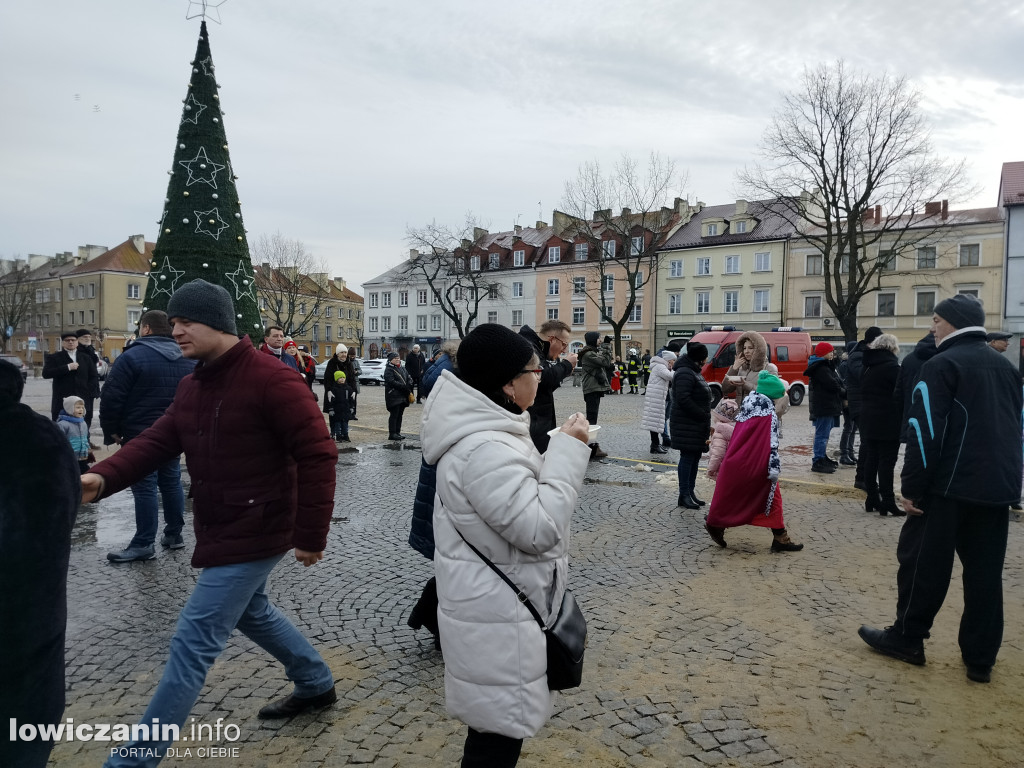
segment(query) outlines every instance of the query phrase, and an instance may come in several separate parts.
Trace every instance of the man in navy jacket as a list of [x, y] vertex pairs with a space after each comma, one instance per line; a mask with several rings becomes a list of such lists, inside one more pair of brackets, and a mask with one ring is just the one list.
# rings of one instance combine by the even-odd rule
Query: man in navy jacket
[[863, 625], [858, 634], [877, 651], [912, 664], [925, 664], [923, 643], [944, 600], [952, 574], [954, 553], [963, 564], [964, 606], [958, 639], [968, 679], [987, 684], [1001, 643], [1003, 629], [1002, 572], [1007, 542], [1009, 505], [1020, 500], [1022, 472], [1021, 416], [1023, 401], [1020, 375], [1009, 361], [986, 344], [985, 312], [977, 298], [960, 294], [937, 304], [931, 323], [939, 353], [925, 363], [913, 389], [907, 423], [905, 462], [901, 477], [904, 509], [909, 513], [898, 542], [897, 607], [894, 625], [882, 631]]
[[[173, 400], [179, 381], [194, 370], [195, 362], [184, 358], [180, 349], [171, 336], [171, 327], [166, 314], [159, 310], [149, 310], [141, 317], [139, 338], [116, 359], [101, 395], [100, 422], [106, 444], [125, 444], [154, 423], [166, 410]], [[165, 527], [161, 545], [171, 549], [183, 549], [184, 501], [179, 456], [175, 457], [130, 487], [135, 500], [136, 532], [126, 549], [107, 553], [108, 560], [120, 563], [154, 558], [158, 518], [157, 489], [163, 502]]]

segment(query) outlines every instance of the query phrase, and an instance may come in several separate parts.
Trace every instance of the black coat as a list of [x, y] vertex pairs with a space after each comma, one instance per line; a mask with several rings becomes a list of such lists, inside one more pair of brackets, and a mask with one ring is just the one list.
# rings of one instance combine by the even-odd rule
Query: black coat
[[712, 394], [708, 385], [701, 375], [699, 367], [685, 355], [678, 357], [674, 367], [674, 375], [672, 385], [672, 407], [670, 417], [671, 446], [684, 453], [697, 454], [708, 451], [711, 425]]
[[924, 364], [938, 353], [938, 349], [935, 344], [933, 335], [929, 333], [919, 341], [914, 350], [903, 360], [894, 390], [894, 394], [902, 403], [899, 437], [901, 442], [906, 442], [907, 421], [913, 390], [919, 378], [921, 369]]
[[854, 419], [858, 419], [860, 413], [862, 398], [862, 378], [864, 371], [864, 354], [868, 348], [868, 343], [861, 339], [849, 354], [846, 363], [845, 375], [843, 379], [849, 411]]
[[[61, 723], [65, 702], [65, 632], [67, 611], [66, 588], [72, 531], [81, 494], [78, 463], [67, 439], [54, 424], [22, 403], [0, 407], [4, 438], [0, 443], [0, 634], [0, 713], [4, 725], [13, 717], [24, 723]], [[10, 742], [5, 735], [0, 741], [0, 766], [44, 766], [51, 746], [42, 740]]]
[[94, 394], [97, 386], [98, 374], [95, 363], [90, 355], [76, 352], [76, 361], [80, 365], [72, 372], [68, 367], [72, 361], [70, 355], [62, 349], [45, 357], [43, 369], [43, 379], [53, 379], [51, 405], [51, 415], [55, 421], [62, 408], [63, 399], [73, 395], [82, 398], [86, 406], [87, 422], [91, 416]]
[[863, 355], [864, 371], [861, 381], [861, 409], [857, 424], [863, 439], [898, 442], [902, 409], [902, 402], [894, 393], [900, 367], [895, 354], [885, 349], [867, 349]]
[[809, 365], [803, 374], [809, 378], [809, 418], [813, 421], [819, 418], [830, 416], [839, 417], [843, 410], [843, 402], [846, 392], [831, 362], [821, 357], [811, 356]]
[[431, 465], [421, 458], [421, 465], [413, 505], [413, 510], [409, 540], [410, 546], [432, 561], [434, 557], [434, 540], [432, 520], [436, 487], [436, 465]]
[[556, 417], [554, 405], [554, 393], [566, 377], [572, 374], [572, 365], [566, 360], [553, 361], [548, 359], [549, 343], [541, 340], [535, 331], [527, 325], [523, 325], [519, 332], [533, 346], [540, 361], [541, 377], [534, 403], [528, 410], [531, 416], [530, 427], [531, 438], [540, 453], [546, 452], [550, 438], [546, 432], [556, 427]]
[[413, 391], [414, 383], [408, 372], [402, 366], [397, 367], [390, 362], [387, 362], [384, 373], [385, 401], [386, 408], [390, 411], [402, 407], [407, 407], [409, 403], [408, 395]]
[[915, 502], [928, 514], [927, 498], [931, 496], [1002, 508], [1004, 516], [1006, 507], [1021, 498], [1022, 462], [1021, 415], [1024, 404], [1020, 374], [1009, 360], [987, 345], [984, 330], [979, 328], [945, 340], [936, 356], [924, 364], [910, 405], [905, 458], [902, 473], [902, 496]]
[[425, 357], [422, 352], [416, 353], [410, 352], [407, 356], [405, 362], [405, 368], [414, 382], [418, 382], [425, 368]]

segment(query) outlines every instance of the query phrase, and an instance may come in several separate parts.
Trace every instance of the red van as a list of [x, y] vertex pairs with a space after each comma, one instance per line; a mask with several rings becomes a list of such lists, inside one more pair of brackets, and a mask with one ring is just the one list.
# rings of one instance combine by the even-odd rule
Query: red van
[[[768, 361], [778, 367], [780, 377], [790, 383], [789, 397], [791, 405], [798, 405], [804, 400], [809, 380], [803, 375], [814, 347], [810, 335], [797, 327], [779, 327], [766, 332], [758, 332], [765, 338], [768, 349]], [[721, 383], [729, 367], [734, 363], [736, 354], [735, 342], [745, 331], [731, 326], [712, 326], [696, 334], [689, 341], [700, 342], [708, 348], [708, 361], [702, 370], [702, 375], [711, 388], [715, 405], [722, 398]]]

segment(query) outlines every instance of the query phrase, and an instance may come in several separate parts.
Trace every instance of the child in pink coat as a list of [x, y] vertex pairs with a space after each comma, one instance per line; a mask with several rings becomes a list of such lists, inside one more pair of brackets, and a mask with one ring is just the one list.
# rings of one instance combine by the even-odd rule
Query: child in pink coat
[[708, 477], [713, 480], [717, 477], [720, 466], [724, 457], [735, 426], [735, 417], [738, 410], [738, 406], [735, 400], [723, 398], [712, 412], [712, 423], [713, 433], [711, 439], [709, 452]]

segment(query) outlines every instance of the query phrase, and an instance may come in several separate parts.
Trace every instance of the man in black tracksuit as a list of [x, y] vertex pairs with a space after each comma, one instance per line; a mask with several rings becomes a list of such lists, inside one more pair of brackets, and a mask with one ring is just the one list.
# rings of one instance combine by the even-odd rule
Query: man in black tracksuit
[[564, 359], [560, 359], [560, 354], [567, 353], [571, 339], [571, 328], [565, 322], [558, 320], [549, 320], [536, 332], [528, 325], [522, 326], [519, 332], [535, 349], [539, 358], [542, 371], [541, 378], [534, 403], [527, 411], [531, 414], [530, 429], [531, 438], [540, 453], [546, 452], [550, 438], [547, 432], [557, 426], [554, 405], [554, 392], [565, 378], [573, 373], [578, 356], [568, 353]]
[[969, 295], [957, 295], [936, 305], [931, 326], [940, 353], [925, 363], [913, 389], [907, 423], [905, 464], [902, 473], [902, 493], [908, 517], [901, 532], [897, 552], [899, 564], [896, 622], [884, 631], [863, 625], [858, 633], [874, 650], [918, 666], [925, 663], [923, 643], [948, 591], [955, 552], [963, 565], [964, 607], [958, 639], [969, 680], [987, 683], [1003, 637], [1002, 570], [1007, 542], [1009, 505], [1020, 500], [1022, 469], [1021, 417], [1023, 401], [1020, 375], [1008, 360], [986, 344], [982, 304]]

